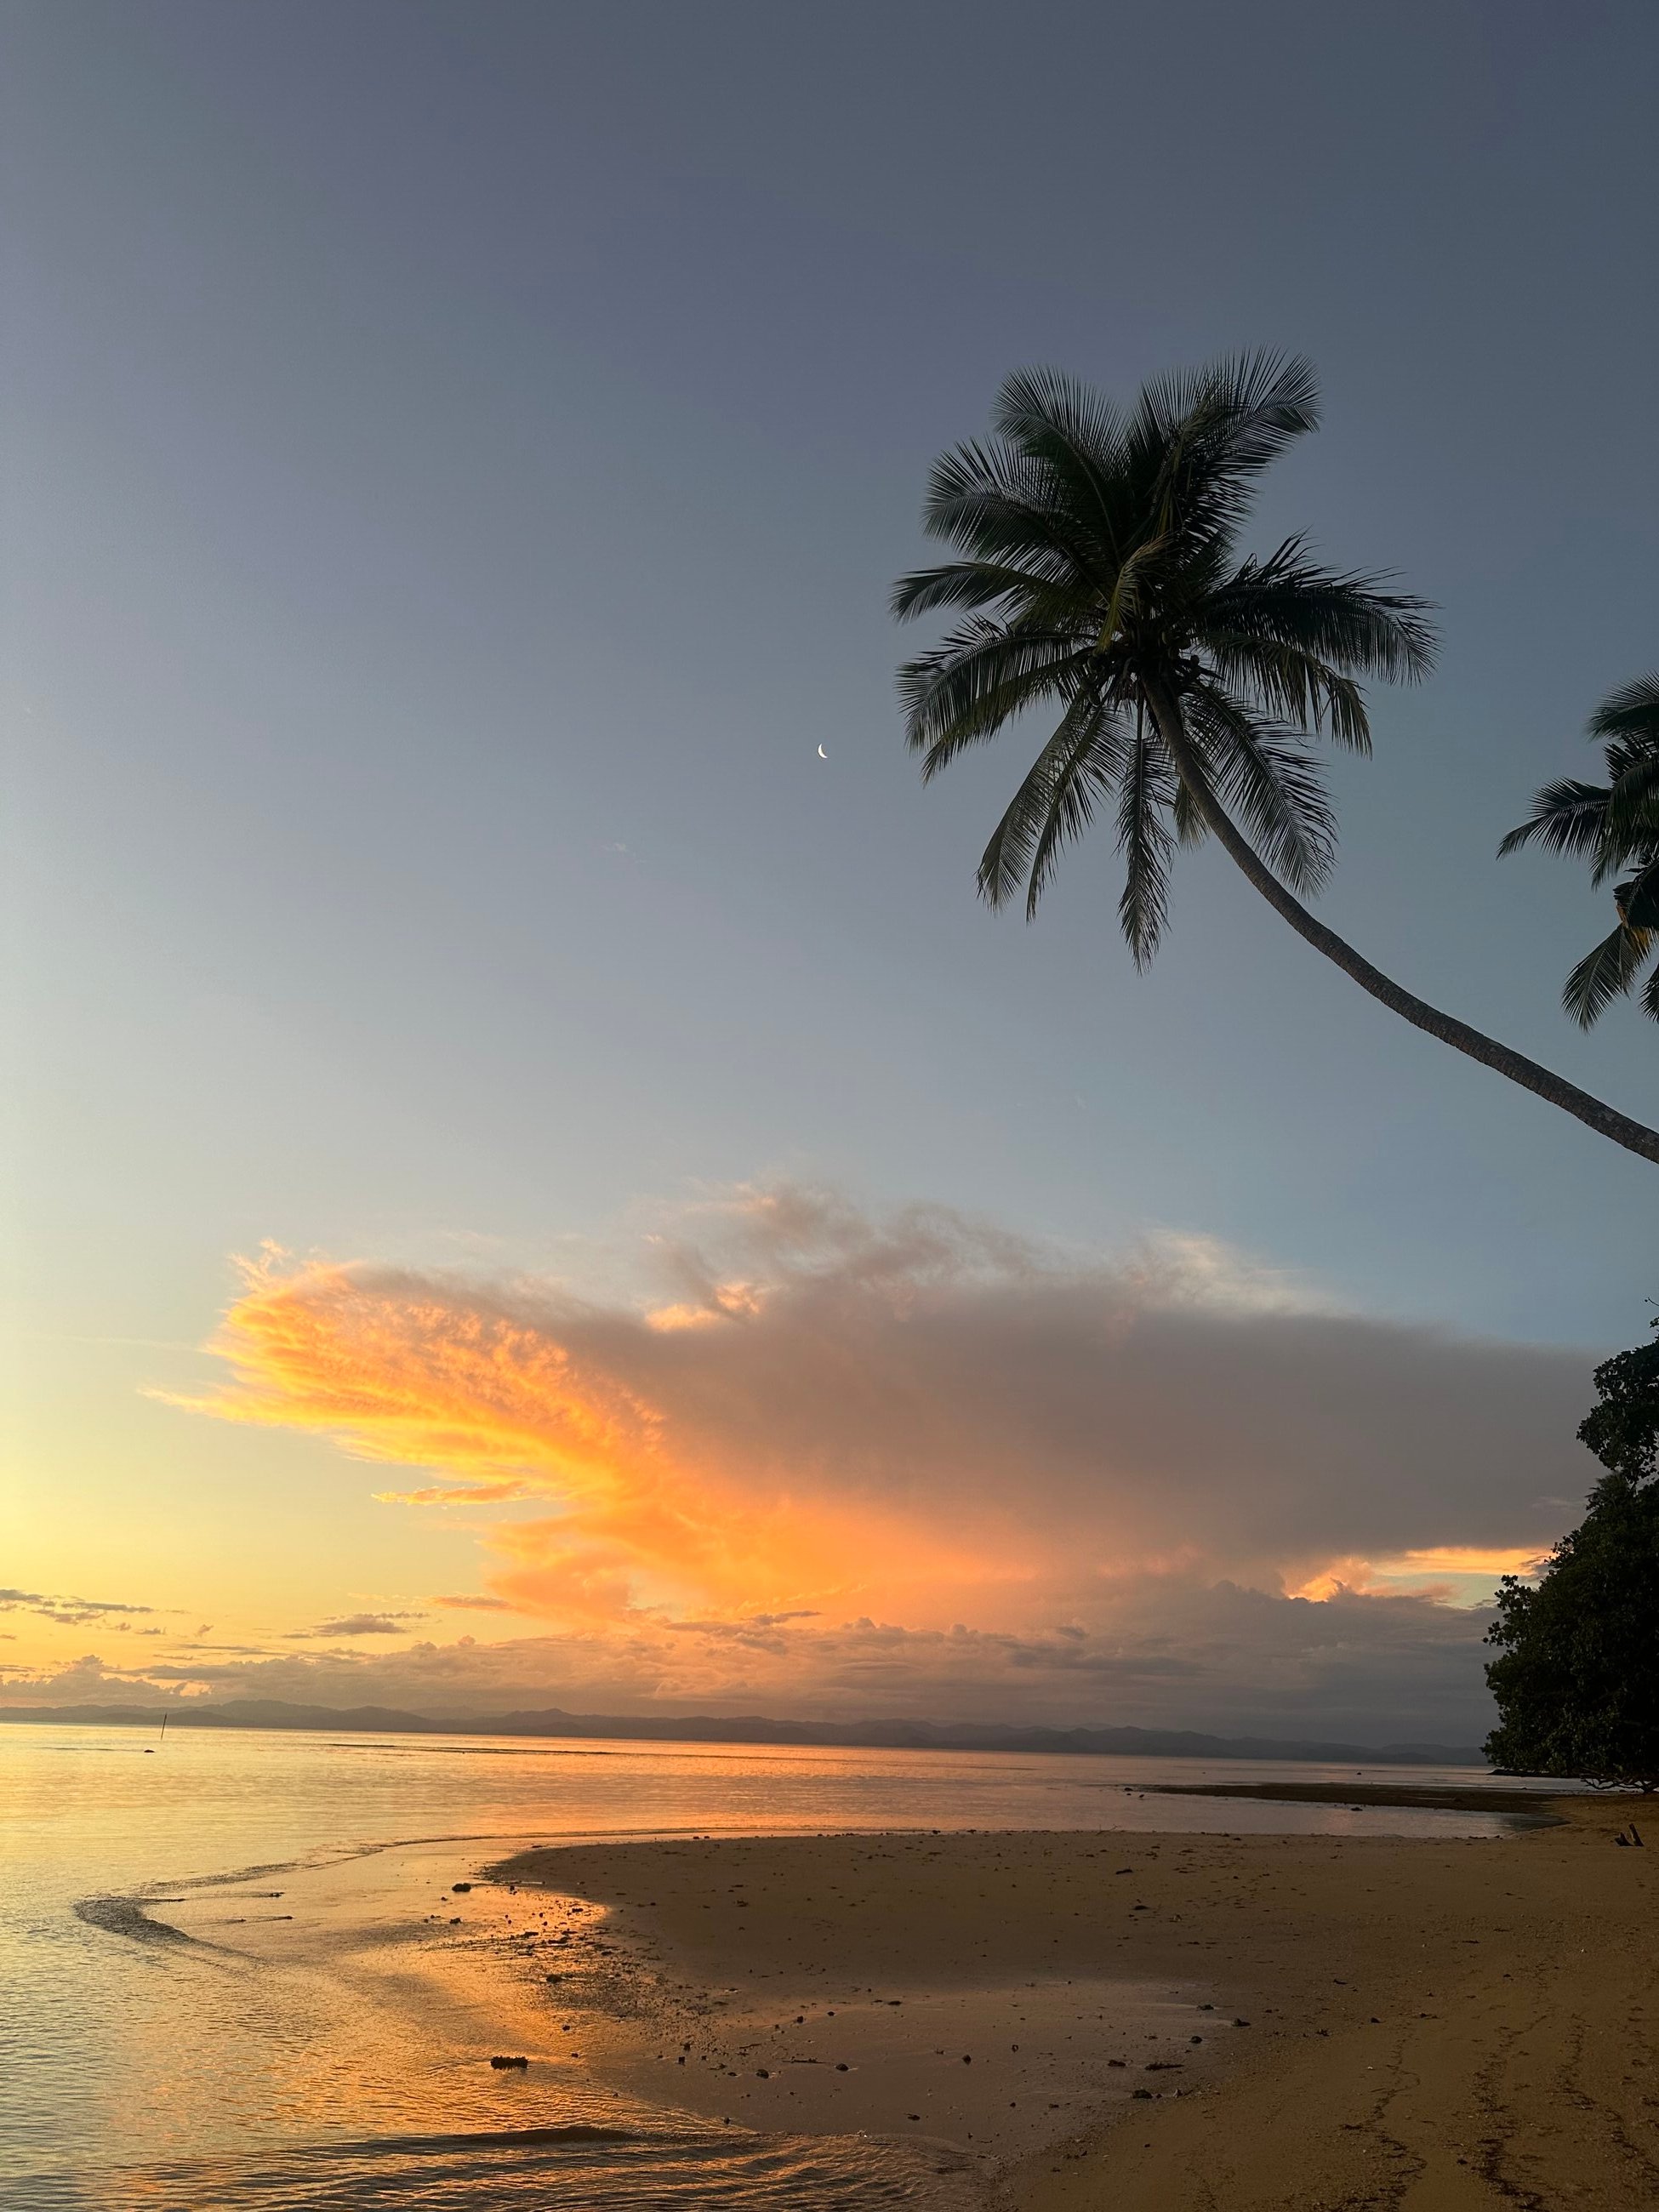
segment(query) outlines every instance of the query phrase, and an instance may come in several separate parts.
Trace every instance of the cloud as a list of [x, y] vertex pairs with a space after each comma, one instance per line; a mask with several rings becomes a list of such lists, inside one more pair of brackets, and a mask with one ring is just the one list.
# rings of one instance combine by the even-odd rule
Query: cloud
[[403, 1635], [410, 1632], [404, 1624], [427, 1618], [422, 1612], [359, 1612], [306, 1629], [287, 1632], [291, 1639], [322, 1638], [335, 1639], [360, 1638], [368, 1636]]
[[83, 1702], [125, 1705], [155, 1704], [158, 1693], [155, 1684], [142, 1671], [108, 1668], [98, 1654], [86, 1654], [59, 1666], [37, 1668], [9, 1668], [0, 1664], [0, 1701], [15, 1705], [68, 1705]]
[[1340, 1592], [1325, 1601], [1291, 1599], [1228, 1583], [1207, 1586], [1165, 1579], [1139, 1589], [1111, 1623], [1087, 1630], [1074, 1624], [1026, 1633], [974, 1628], [920, 1629], [869, 1618], [811, 1623], [641, 1622], [622, 1629], [561, 1632], [493, 1643], [416, 1641], [398, 1651], [208, 1657], [150, 1668], [116, 1667], [89, 1656], [61, 1672], [0, 1674], [0, 1699], [145, 1703], [178, 1694], [280, 1698], [343, 1705], [367, 1702], [456, 1717], [550, 1707], [592, 1713], [689, 1712], [1198, 1727], [1225, 1732], [1336, 1736], [1359, 1742], [1417, 1740], [1474, 1744], [1491, 1724], [1480, 1672], [1486, 1614], [1422, 1598]]
[[58, 1596], [14, 1589], [0, 1588], [0, 1611], [21, 1611], [60, 1625], [81, 1626], [108, 1620], [111, 1616], [151, 1614], [155, 1609], [149, 1606], [114, 1601], [89, 1600], [71, 1596]]
[[973, 1696], [1105, 1712], [1188, 1702], [1194, 1725], [1246, 1693], [1265, 1714], [1284, 1699], [1363, 1705], [1376, 1684], [1479, 1683], [1479, 1629], [1468, 1609], [1507, 1564], [1548, 1548], [1591, 1471], [1571, 1437], [1588, 1397], [1589, 1357], [1364, 1316], [1206, 1237], [1164, 1237], [1116, 1259], [1063, 1252], [938, 1207], [872, 1217], [832, 1194], [788, 1186], [708, 1199], [649, 1239], [653, 1288], [636, 1299], [592, 1297], [557, 1282], [261, 1261], [217, 1340], [232, 1380], [199, 1411], [313, 1433], [357, 1459], [416, 1469], [425, 1480], [389, 1494], [466, 1516], [483, 1541], [484, 1595], [457, 1609], [518, 1611], [547, 1624], [537, 1644], [534, 1674], [642, 1699], [787, 1694], [793, 1710], [872, 1696], [928, 1711]]

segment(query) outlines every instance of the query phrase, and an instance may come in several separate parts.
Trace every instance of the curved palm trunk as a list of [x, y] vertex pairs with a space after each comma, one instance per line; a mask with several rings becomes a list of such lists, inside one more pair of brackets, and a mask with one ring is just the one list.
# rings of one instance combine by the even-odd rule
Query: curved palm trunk
[[1378, 1000], [1415, 1026], [1576, 1117], [1599, 1133], [1650, 1161], [1659, 1163], [1659, 1133], [1620, 1113], [1530, 1059], [1430, 1005], [1395, 983], [1310, 912], [1267, 867], [1215, 798], [1188, 733], [1177, 701], [1170, 695], [1148, 688], [1148, 703], [1178, 774], [1206, 824], [1254, 887], [1301, 937]]

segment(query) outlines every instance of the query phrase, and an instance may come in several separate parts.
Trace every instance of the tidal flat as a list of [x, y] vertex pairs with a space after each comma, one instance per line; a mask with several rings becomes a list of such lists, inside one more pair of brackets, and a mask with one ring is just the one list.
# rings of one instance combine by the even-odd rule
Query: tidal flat
[[[580, 2025], [592, 2070], [619, 2092], [746, 2128], [913, 2140], [975, 2170], [988, 2197], [1037, 2212], [1329, 2211], [1335, 2207], [1579, 2206], [1611, 2212], [1659, 2203], [1659, 2005], [1650, 1973], [1659, 1893], [1647, 1849], [1616, 1847], [1627, 1801], [1528, 1799], [1544, 1820], [1506, 1838], [1081, 1832], [686, 1839], [527, 1851], [491, 1868], [491, 1878], [568, 1960], [550, 1986]], [[570, 1932], [599, 1906], [592, 1933]]]
[[[38, 1726], [0, 1731], [0, 1941], [11, 1993], [0, 2077], [0, 2198], [9, 2212], [519, 2212], [525, 2203], [606, 2212], [973, 2212], [1079, 2182], [1066, 2205], [1109, 2207], [1121, 2175], [1131, 2204], [1203, 2205], [1194, 2174], [1252, 2151], [1266, 2185], [1306, 2172], [1317, 2204], [1322, 2158], [1369, 2151], [1361, 2176], [1414, 2172], [1386, 2146], [1427, 2136], [1423, 2170], [1437, 2173], [1437, 2113], [1401, 2100], [1352, 2112], [1307, 2073], [1340, 2052], [1438, 2081], [1443, 2060], [1401, 2039], [1443, 2033], [1456, 1976], [1492, 1969], [1502, 2033], [1518, 1949], [1517, 1987], [1586, 2039], [1584, 2099], [1571, 2051], [1537, 2079], [1573, 2181], [1622, 2206], [1659, 2200], [1634, 2158], [1651, 2153], [1638, 1970], [1654, 1931], [1645, 1851], [1612, 1844], [1624, 1807], [1565, 1805], [1566, 1826], [1518, 1832], [1547, 1802], [1471, 1769], [1399, 1771], [1182, 1760], [195, 1732], [158, 1746], [133, 1729]], [[1492, 2122], [1489, 2143], [1449, 2148], [1446, 2174], [1511, 2176], [1526, 2139]], [[1587, 1970], [1554, 1987], [1552, 1946], [1582, 1946]], [[1628, 2075], [1615, 2138], [1595, 2134]], [[1466, 1808], [1434, 1803], [1434, 1792], [1477, 1793]]]

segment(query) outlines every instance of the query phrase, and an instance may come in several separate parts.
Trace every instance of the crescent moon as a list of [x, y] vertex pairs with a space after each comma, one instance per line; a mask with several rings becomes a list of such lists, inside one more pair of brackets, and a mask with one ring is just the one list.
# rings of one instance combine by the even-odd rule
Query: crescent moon
[[818, 757], [827, 760], [827, 754], [823, 744], [819, 744], [817, 750]]

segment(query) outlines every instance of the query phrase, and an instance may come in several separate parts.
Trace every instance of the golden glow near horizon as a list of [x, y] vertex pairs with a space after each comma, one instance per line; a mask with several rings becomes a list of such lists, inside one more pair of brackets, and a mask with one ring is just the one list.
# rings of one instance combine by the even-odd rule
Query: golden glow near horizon
[[1480, 1602], [1505, 1575], [1527, 1578], [1540, 1572], [1546, 1555], [1536, 1547], [1499, 1547], [1445, 1546], [1408, 1550], [1370, 1559], [1348, 1557], [1334, 1560], [1286, 1594], [1294, 1598], [1325, 1601], [1340, 1590], [1406, 1593], [1431, 1596], [1449, 1601]]

